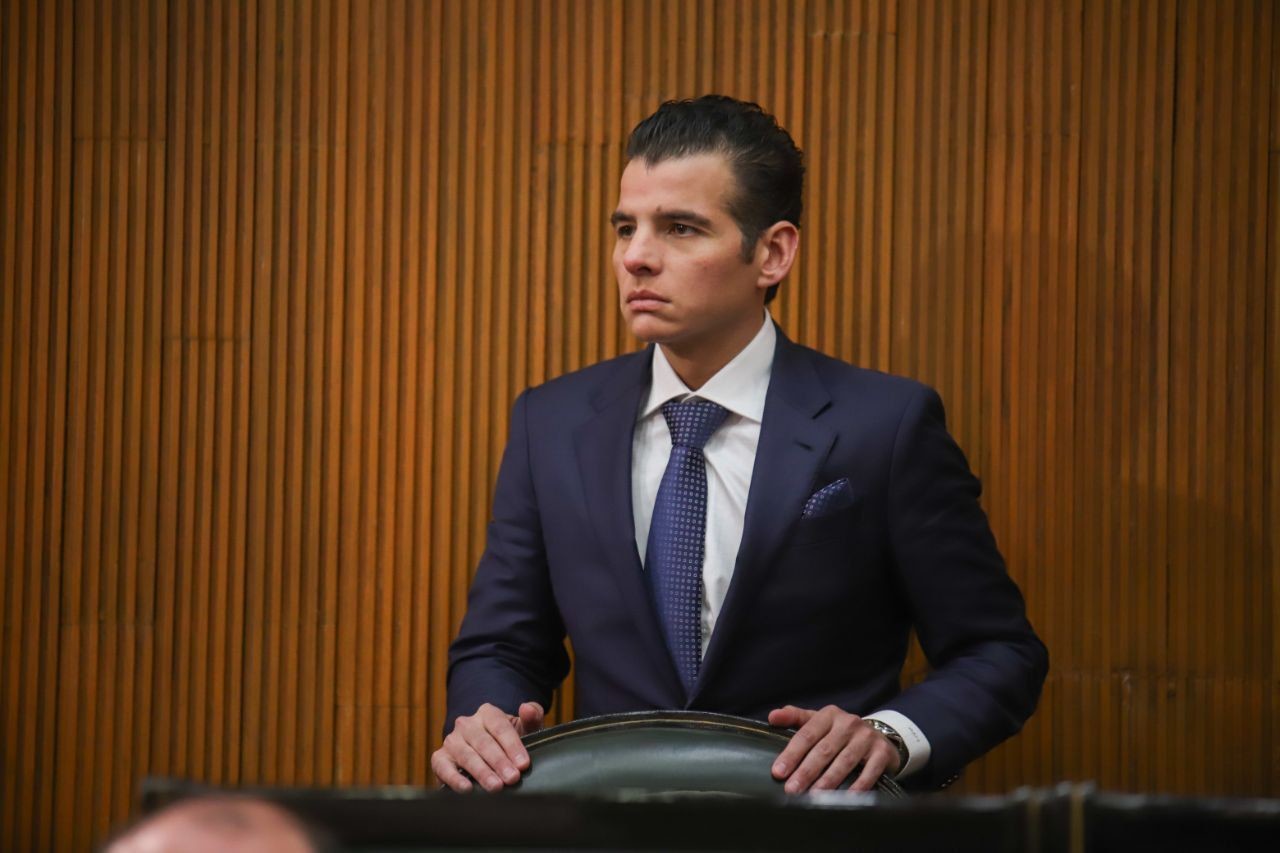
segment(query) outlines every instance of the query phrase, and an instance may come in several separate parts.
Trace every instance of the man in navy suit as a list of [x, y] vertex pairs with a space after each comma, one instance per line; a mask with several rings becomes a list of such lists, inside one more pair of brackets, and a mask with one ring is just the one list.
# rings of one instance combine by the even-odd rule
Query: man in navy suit
[[[885, 771], [919, 786], [938, 785], [1018, 729], [1035, 708], [1047, 669], [1047, 654], [1025, 617], [1023, 598], [1008, 576], [978, 499], [981, 487], [946, 429], [939, 395], [916, 382], [854, 367], [788, 341], [765, 309], [794, 263], [799, 242], [803, 157], [786, 131], [756, 105], [710, 96], [665, 104], [631, 133], [616, 212], [614, 262], [622, 313], [647, 348], [550, 381], [518, 397], [495, 494], [493, 517], [462, 627], [450, 651], [448, 710], [453, 726], [431, 762], [439, 780], [460, 791], [472, 787], [463, 770], [488, 791], [516, 782], [530, 763], [519, 736], [539, 728], [553, 691], [567, 673], [566, 632], [575, 647], [579, 715], [685, 707], [743, 715], [799, 730], [772, 768], [788, 792], [834, 788], [861, 764], [854, 789], [867, 790]], [[913, 626], [933, 669], [924, 682], [900, 691], [899, 677]]]

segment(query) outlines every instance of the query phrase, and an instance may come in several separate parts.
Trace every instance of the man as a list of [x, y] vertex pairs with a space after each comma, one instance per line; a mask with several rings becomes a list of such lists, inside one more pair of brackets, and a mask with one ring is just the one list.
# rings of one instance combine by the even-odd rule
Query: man
[[[665, 104], [631, 133], [616, 212], [613, 260], [623, 315], [646, 349], [555, 379], [518, 397], [495, 494], [493, 519], [460, 634], [451, 648], [448, 707], [454, 726], [431, 761], [439, 780], [460, 791], [472, 787], [462, 770], [489, 791], [517, 781], [530, 762], [518, 738], [540, 727], [553, 690], [567, 673], [566, 630], [575, 648], [579, 715], [663, 708], [690, 708], [750, 716], [799, 730], [772, 769], [789, 792], [834, 788], [861, 764], [854, 788], [866, 791], [884, 771], [921, 786], [940, 785], [968, 762], [1017, 731], [1034, 709], [1047, 668], [1047, 653], [1026, 620], [1022, 596], [1008, 577], [978, 500], [980, 487], [945, 428], [941, 399], [924, 385], [842, 363], [786, 340], [764, 309], [796, 260], [801, 209], [802, 155], [787, 133], [755, 104], [711, 96]], [[923, 683], [900, 692], [898, 680], [913, 624], [934, 671]]]

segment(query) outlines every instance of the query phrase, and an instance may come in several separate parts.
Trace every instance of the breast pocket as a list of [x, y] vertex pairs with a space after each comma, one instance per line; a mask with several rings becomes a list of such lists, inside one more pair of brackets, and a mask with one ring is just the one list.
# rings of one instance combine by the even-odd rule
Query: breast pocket
[[796, 521], [791, 540], [792, 547], [807, 546], [827, 542], [841, 538], [851, 536], [858, 517], [860, 506], [856, 503], [852, 506], [844, 507], [819, 516], [802, 517]]

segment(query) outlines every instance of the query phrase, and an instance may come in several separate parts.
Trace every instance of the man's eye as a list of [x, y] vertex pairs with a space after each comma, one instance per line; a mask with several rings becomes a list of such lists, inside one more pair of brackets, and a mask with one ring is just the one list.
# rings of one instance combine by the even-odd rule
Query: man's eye
[[696, 233], [695, 229], [691, 226], [681, 223], [673, 223], [670, 228], [671, 232], [679, 236], [686, 236]]
[[623, 239], [630, 238], [634, 231], [634, 226], [630, 225], [618, 225], [615, 230], [616, 236]]

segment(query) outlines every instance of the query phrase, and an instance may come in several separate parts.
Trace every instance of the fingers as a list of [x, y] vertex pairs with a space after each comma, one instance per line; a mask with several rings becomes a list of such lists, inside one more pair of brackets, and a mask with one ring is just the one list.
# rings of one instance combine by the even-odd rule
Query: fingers
[[486, 730], [494, 739], [502, 751], [500, 761], [511, 766], [513, 773], [508, 773], [505, 766], [490, 763], [490, 766], [499, 771], [507, 784], [513, 784], [520, 779], [520, 771], [528, 768], [530, 763], [528, 754], [521, 741], [520, 732], [520, 720], [513, 724], [510, 717], [505, 717], [501, 720], [486, 719]]
[[896, 748], [886, 739], [860, 721], [847, 746], [836, 757], [824, 773], [812, 786], [811, 790], [835, 790], [856, 770], [860, 769], [859, 775], [849, 787], [850, 791], [864, 792], [872, 790], [881, 776], [896, 766], [898, 757]]
[[813, 732], [805, 741], [807, 748], [797, 766], [787, 779], [785, 790], [789, 793], [798, 793], [808, 790], [849, 746], [851, 755], [844, 758], [844, 762], [853, 759], [849, 766], [850, 771], [866, 745], [854, 742], [861, 730], [866, 728], [859, 718], [837, 709], [824, 709], [800, 730], [793, 739], [792, 743], [809, 729]]
[[894, 747], [859, 717], [834, 706], [828, 706], [817, 712], [787, 706], [770, 713], [769, 720], [772, 725], [800, 725], [799, 729], [775, 762], [772, 771], [774, 778], [787, 780], [784, 787], [788, 793], [798, 793], [808, 790], [834, 790], [862, 764], [862, 769], [851, 788], [855, 791], [869, 791], [898, 756]]
[[872, 748], [866, 759], [863, 769], [859, 776], [850, 787], [851, 791], [863, 792], [872, 790], [877, 782], [888, 766], [892, 757], [892, 753], [896, 752], [893, 747], [876, 734]]
[[[788, 714], [797, 719], [807, 713], [809, 718], [804, 722], [775, 762], [772, 768], [772, 774], [776, 779], [788, 779], [785, 789], [791, 793], [806, 790], [812, 778], [806, 778], [801, 782], [797, 782], [793, 775], [811, 752], [820, 745], [830, 731], [835, 718], [834, 710], [829, 706], [820, 712], [804, 712], [791, 706], [770, 714], [770, 721], [772, 725], [775, 714]], [[823, 768], [836, 753], [832, 752], [823, 764]]]
[[529, 760], [510, 717], [491, 704], [482, 705], [474, 715], [459, 717], [452, 732], [447, 736], [437, 756], [443, 754], [439, 759], [433, 756], [433, 768], [442, 782], [455, 790], [469, 790], [471, 786], [459, 784], [466, 781], [458, 771], [465, 770], [487, 791], [501, 790], [505, 784], [514, 784], [519, 781], [521, 774], [517, 765], [527, 767]]
[[446, 776], [453, 779], [456, 784], [450, 784], [438, 771], [438, 777], [456, 790], [469, 791], [473, 786], [468, 779], [460, 774], [463, 770], [487, 790], [496, 790], [502, 787], [500, 780], [474, 749], [461, 739], [450, 741], [452, 734], [446, 740], [441, 750], [444, 754]]
[[[869, 761], [868, 752], [874, 747], [873, 738], [878, 737], [868, 728], [865, 736], [861, 733], [854, 733], [852, 739], [848, 740], [825, 769], [820, 771], [820, 775], [809, 790], [835, 790], [852, 774], [857, 766], [864, 761]], [[878, 773], [871, 781], [872, 786], [879, 775]], [[863, 729], [867, 728], [858, 722]]]
[[466, 771], [487, 791], [494, 792], [505, 787], [498, 773], [506, 771], [505, 765], [515, 769], [510, 763], [497, 757], [502, 754], [497, 742], [485, 731], [472, 731], [464, 739], [460, 737], [451, 743], [450, 739], [458, 732], [453, 733], [446, 739], [445, 746], [460, 768]]
[[458, 769], [456, 764], [447, 751], [443, 747], [434, 753], [431, 758], [431, 767], [439, 782], [455, 791], [462, 792], [469, 792], [472, 788], [472, 784]]

